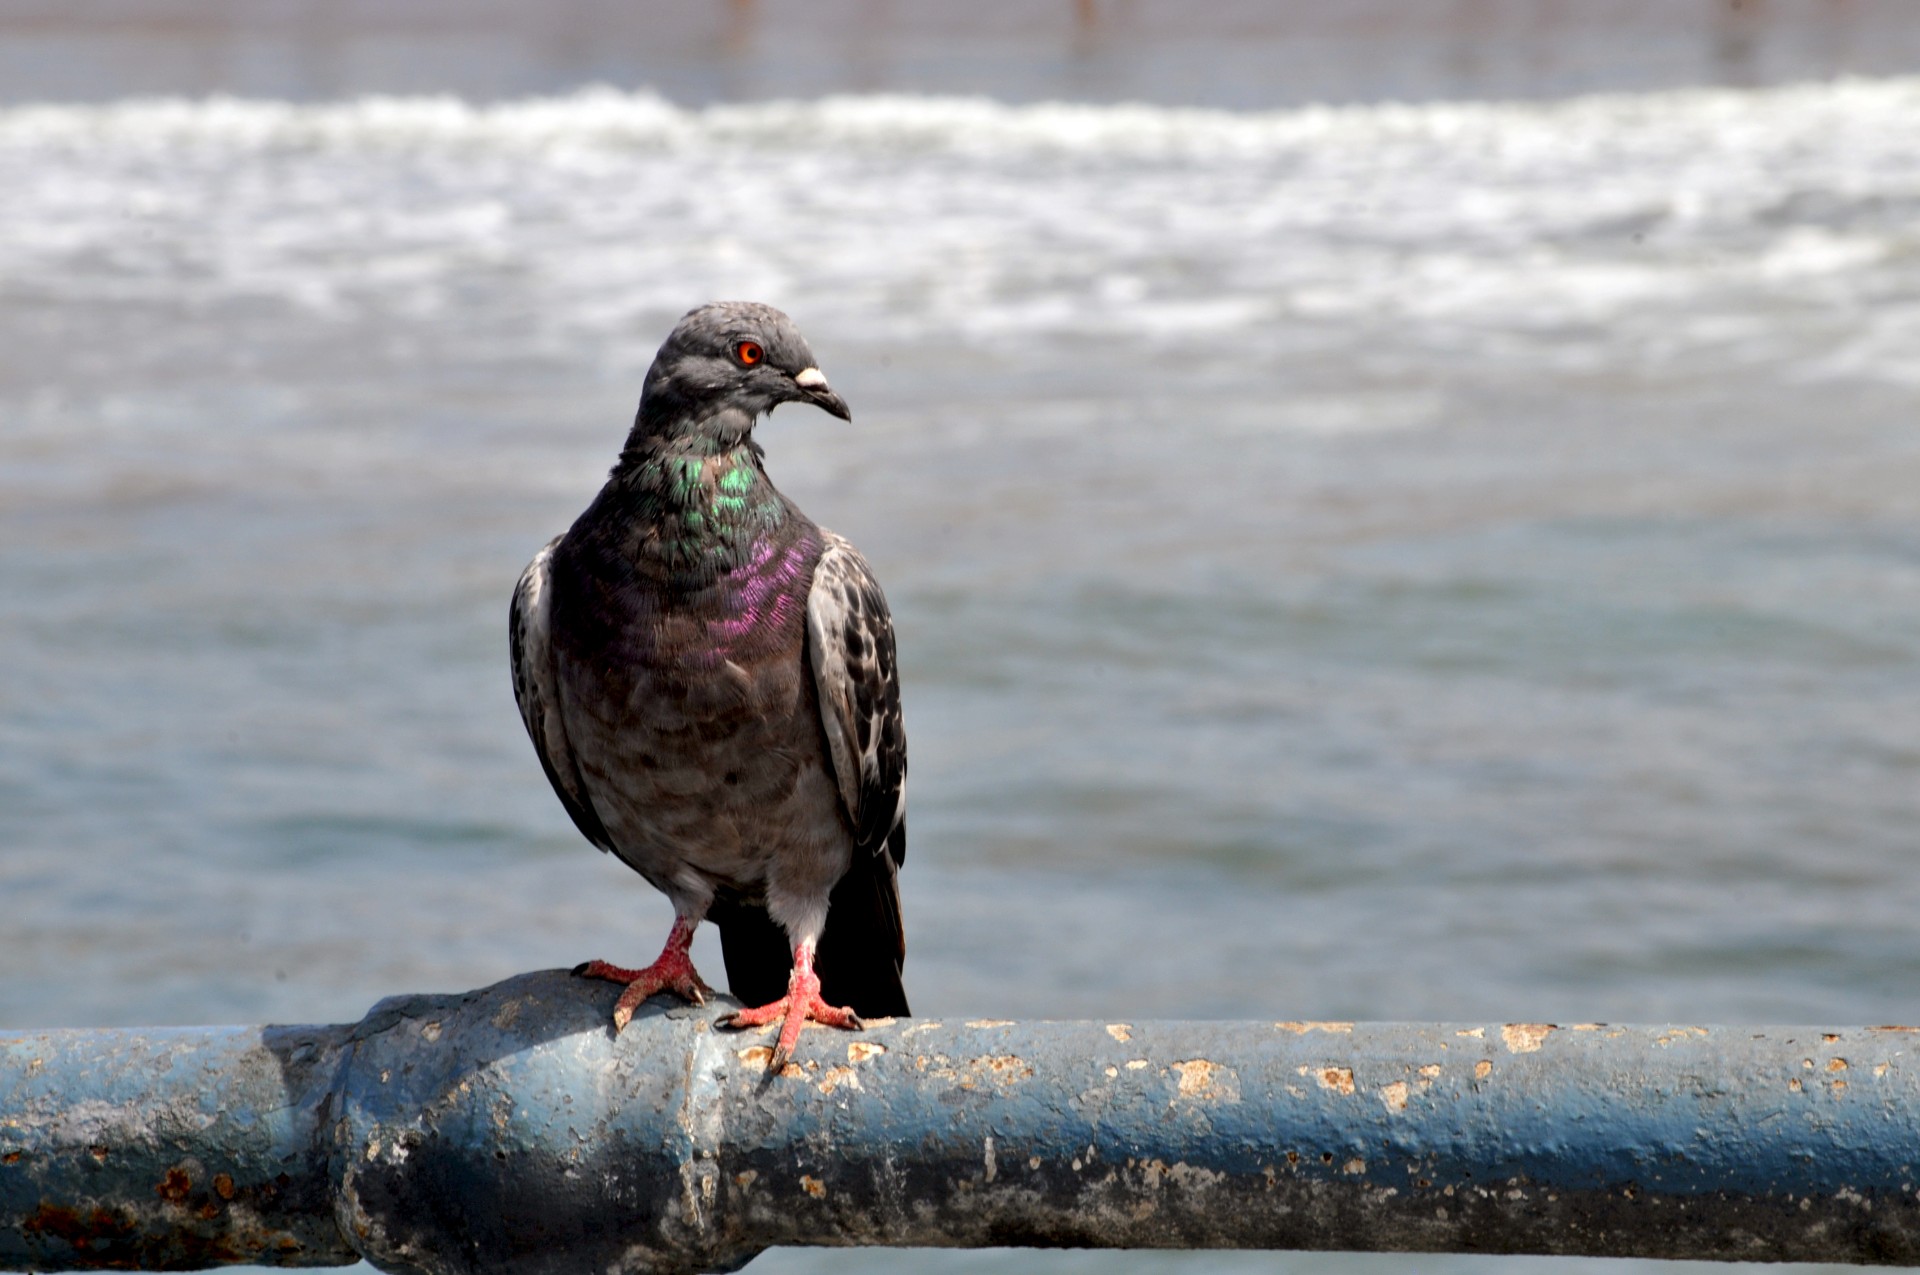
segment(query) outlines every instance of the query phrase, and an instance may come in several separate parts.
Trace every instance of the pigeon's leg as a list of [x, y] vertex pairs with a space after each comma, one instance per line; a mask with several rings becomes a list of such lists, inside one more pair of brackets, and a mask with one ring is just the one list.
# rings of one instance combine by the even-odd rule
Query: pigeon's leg
[[777, 1043], [769, 1062], [768, 1073], [776, 1073], [791, 1059], [804, 1024], [809, 1019], [830, 1026], [858, 1030], [865, 1024], [851, 1009], [828, 1005], [820, 996], [820, 981], [813, 968], [815, 943], [811, 939], [796, 946], [787, 996], [762, 1006], [743, 1009], [716, 1021], [718, 1026], [736, 1028], [763, 1025], [778, 1021], [782, 1023]]
[[694, 1005], [702, 1005], [713, 991], [697, 973], [691, 960], [690, 947], [700, 917], [678, 913], [662, 953], [650, 966], [636, 970], [619, 967], [597, 960], [584, 963], [573, 970], [576, 975], [603, 979], [627, 985], [612, 1014], [616, 1032], [623, 1030], [641, 1003], [659, 991], [671, 991]]

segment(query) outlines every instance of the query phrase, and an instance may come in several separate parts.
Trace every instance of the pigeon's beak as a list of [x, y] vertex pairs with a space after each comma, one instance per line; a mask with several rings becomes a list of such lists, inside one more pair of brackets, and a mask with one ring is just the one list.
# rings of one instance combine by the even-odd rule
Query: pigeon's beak
[[808, 367], [794, 376], [794, 383], [804, 392], [805, 400], [846, 421], [851, 421], [850, 410], [844, 400], [830, 388], [825, 377], [817, 367]]

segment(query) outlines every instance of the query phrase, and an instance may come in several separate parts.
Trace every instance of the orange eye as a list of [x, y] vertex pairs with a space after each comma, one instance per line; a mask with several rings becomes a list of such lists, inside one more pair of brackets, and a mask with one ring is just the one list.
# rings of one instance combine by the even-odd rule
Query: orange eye
[[741, 365], [750, 367], [761, 363], [765, 357], [763, 348], [759, 343], [749, 340], [742, 340], [736, 344], [733, 351], [736, 359]]

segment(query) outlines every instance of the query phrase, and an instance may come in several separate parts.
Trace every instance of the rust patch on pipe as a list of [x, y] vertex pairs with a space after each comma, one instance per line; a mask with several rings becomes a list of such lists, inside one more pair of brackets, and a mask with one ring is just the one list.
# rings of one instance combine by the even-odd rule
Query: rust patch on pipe
[[1544, 1041], [1558, 1027], [1553, 1024], [1538, 1024], [1516, 1023], [1503, 1026], [1501, 1032], [1503, 1042], [1510, 1053], [1527, 1053], [1539, 1051]]
[[935, 1055], [930, 1061], [924, 1056], [916, 1057], [916, 1064], [931, 1077], [953, 1082], [963, 1089], [973, 1089], [983, 1081], [1005, 1086], [1030, 1078], [1034, 1074], [1032, 1065], [1016, 1055], [987, 1055], [979, 1056], [956, 1065], [946, 1055]]
[[826, 1187], [824, 1181], [809, 1175], [803, 1174], [800, 1179], [800, 1185], [805, 1192], [816, 1199], [824, 1199], [826, 1195]]
[[1115, 1041], [1124, 1043], [1131, 1040], [1131, 1024], [1117, 1023], [1107, 1025], [1105, 1030]]
[[[189, 1269], [242, 1263], [280, 1265], [305, 1247], [292, 1234], [251, 1225], [210, 1232], [195, 1225], [182, 1225], [171, 1200], [149, 1217], [132, 1207], [75, 1208], [44, 1201], [19, 1223], [19, 1234], [58, 1240], [89, 1257], [81, 1266], [115, 1269]], [[219, 1218], [223, 1209], [209, 1198], [188, 1212], [204, 1223]], [[257, 1187], [236, 1189], [236, 1195], [270, 1197], [278, 1189], [270, 1182]]]
[[161, 1198], [171, 1203], [179, 1203], [185, 1200], [191, 1192], [192, 1185], [191, 1180], [185, 1169], [178, 1165], [168, 1169], [160, 1183], [156, 1184], [155, 1192]]
[[1237, 1073], [1232, 1069], [1205, 1059], [1173, 1062], [1171, 1069], [1179, 1073], [1178, 1097], [1200, 1101], [1238, 1102], [1240, 1097]]
[[824, 1095], [829, 1095], [842, 1086], [856, 1090], [863, 1089], [857, 1075], [851, 1066], [834, 1066], [828, 1068], [817, 1083], [818, 1091]]
[[854, 1041], [847, 1045], [847, 1056], [850, 1063], [862, 1063], [887, 1052], [887, 1047], [876, 1042]]
[[1409, 1087], [1406, 1082], [1393, 1082], [1379, 1089], [1378, 1093], [1386, 1109], [1391, 1112], [1407, 1110], [1409, 1101]]
[[1331, 1021], [1282, 1021], [1275, 1024], [1276, 1029], [1291, 1032], [1295, 1034], [1304, 1034], [1315, 1031], [1349, 1034], [1353, 1031], [1353, 1022]]
[[1848, 1070], [1849, 1065], [1846, 1059], [1839, 1057], [1834, 1057], [1829, 1060], [1826, 1069], [1830, 1072], [1842, 1072]]
[[1485, 1079], [1491, 1074], [1492, 1068], [1491, 1062], [1487, 1060], [1481, 1060], [1475, 1063], [1474, 1074], [1476, 1079]]
[[[735, 1057], [753, 1067], [764, 1068], [771, 1062], [773, 1051], [769, 1046], [750, 1046], [737, 1051]], [[805, 1078], [807, 1074], [806, 1068], [796, 1061], [788, 1061], [778, 1074], [783, 1078]], [[506, 1126], [506, 1121], [503, 1117], [503, 1113], [496, 1113], [496, 1121], [503, 1130]], [[809, 1062], [808, 1066], [815, 1065]]]
[[987, 1055], [970, 1060], [965, 1066], [976, 1075], [983, 1075], [1002, 1083], [1010, 1083], [1033, 1076], [1033, 1066], [1015, 1055]]
[[1355, 1088], [1352, 1070], [1344, 1067], [1330, 1066], [1316, 1067], [1299, 1067], [1299, 1074], [1315, 1076], [1321, 1088], [1339, 1093], [1343, 1096], [1351, 1095]]
[[97, 1207], [86, 1212], [44, 1201], [20, 1225], [21, 1231], [28, 1234], [52, 1236], [65, 1242], [79, 1252], [91, 1251], [95, 1244], [112, 1244], [127, 1240], [135, 1231], [135, 1223], [112, 1210]]

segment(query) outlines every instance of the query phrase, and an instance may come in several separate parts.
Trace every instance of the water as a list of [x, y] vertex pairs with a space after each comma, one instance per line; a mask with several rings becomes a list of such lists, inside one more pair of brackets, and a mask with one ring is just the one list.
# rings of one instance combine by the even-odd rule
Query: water
[[[668, 926], [665, 901], [574, 833], [525, 742], [506, 681], [505, 600], [521, 565], [590, 498], [622, 437], [651, 351], [680, 311], [708, 297], [759, 297], [793, 312], [856, 414], [853, 426], [788, 407], [759, 431], [783, 489], [867, 552], [898, 620], [913, 762], [907, 981], [921, 1013], [1038, 1016], [1885, 1022], [1915, 1017], [1920, 790], [1920, 79], [1886, 78], [1490, 104], [1459, 102], [1242, 111], [860, 95], [688, 108], [643, 91], [579, 90], [530, 99], [144, 100], [0, 109], [0, 822], [1, 1023], [25, 1025], [351, 1020], [388, 992], [469, 988], [527, 968], [651, 956]], [[1398, 1271], [1396, 1258], [957, 1254], [955, 1269]], [[778, 1253], [755, 1270], [893, 1269], [893, 1255]]]

